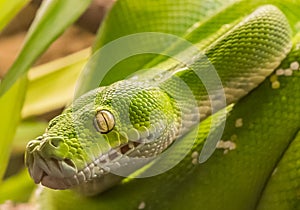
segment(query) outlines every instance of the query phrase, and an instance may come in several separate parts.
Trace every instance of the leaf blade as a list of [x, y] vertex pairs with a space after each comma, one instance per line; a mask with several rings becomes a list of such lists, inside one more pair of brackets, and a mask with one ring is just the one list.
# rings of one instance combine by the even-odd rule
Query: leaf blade
[[75, 21], [84, 11], [88, 6], [92, 0], [87, 0], [83, 1], [79, 0], [66, 0], [62, 1], [58, 0], [49, 0], [43, 2], [32, 25], [29, 30], [27, 37], [21, 51], [16, 60], [2, 81], [0, 85], [0, 95], [2, 95], [16, 82], [18, 78], [25, 74], [33, 63], [45, 50], [57, 37], [63, 33], [65, 29]]
[[[56, 60], [40, 66], [31, 69], [28, 74], [29, 82], [23, 109], [22, 112], [22, 117], [25, 118], [38, 115], [57, 109], [61, 108], [65, 105], [72, 100], [74, 94], [74, 90], [76, 86], [76, 81], [90, 54], [90, 50], [89, 48], [73, 54]], [[41, 94], [41, 89], [43, 90], [43, 94]]]
[[6, 168], [13, 139], [17, 126], [21, 117], [20, 112], [23, 104], [24, 98], [27, 82], [27, 78], [23, 77], [4, 95], [0, 99], [0, 113], [1, 117], [0, 126], [0, 161], [1, 165], [0, 170], [0, 183]]
[[2, 30], [17, 13], [25, 4], [29, 2], [29, 0], [17, 0], [13, 1], [7, 0], [1, 0], [0, 3], [1, 12], [0, 15], [0, 30]]

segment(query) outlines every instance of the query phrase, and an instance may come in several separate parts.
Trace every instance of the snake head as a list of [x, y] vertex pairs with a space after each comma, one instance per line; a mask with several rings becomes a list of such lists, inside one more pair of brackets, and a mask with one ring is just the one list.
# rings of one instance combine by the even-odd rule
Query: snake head
[[[81, 184], [91, 182], [96, 179], [101, 179], [114, 170], [123, 170], [127, 168], [131, 158], [137, 157], [142, 158], [153, 157], [162, 152], [171, 142], [167, 139], [173, 139], [177, 132], [180, 123], [177, 119], [178, 112], [168, 94], [163, 91], [158, 87], [143, 83], [138, 84], [125, 81], [121, 81], [109, 86], [96, 89], [89, 92], [75, 100], [62, 114], [51, 120], [47, 129], [43, 135], [28, 143], [25, 156], [25, 162], [31, 176], [35, 182], [54, 189], [66, 189], [81, 185]], [[103, 185], [112, 185], [106, 181]], [[137, 168], [126, 171], [131, 172]]]

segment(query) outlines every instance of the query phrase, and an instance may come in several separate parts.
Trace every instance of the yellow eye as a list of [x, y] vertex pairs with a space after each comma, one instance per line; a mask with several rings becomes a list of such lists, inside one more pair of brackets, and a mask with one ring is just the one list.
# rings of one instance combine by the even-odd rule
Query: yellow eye
[[110, 112], [107, 110], [99, 110], [96, 115], [94, 121], [94, 125], [98, 132], [103, 133], [103, 134], [107, 133], [113, 129], [115, 125], [115, 121], [114, 117], [111, 112]]

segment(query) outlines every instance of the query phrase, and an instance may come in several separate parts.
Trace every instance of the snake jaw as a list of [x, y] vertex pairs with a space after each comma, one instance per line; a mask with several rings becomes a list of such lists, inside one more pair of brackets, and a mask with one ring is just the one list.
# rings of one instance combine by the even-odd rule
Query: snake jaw
[[67, 189], [71, 187], [72, 183], [68, 182], [69, 179], [73, 179], [71, 178], [78, 173], [77, 169], [74, 163], [69, 159], [60, 160], [52, 158], [48, 159], [42, 157], [37, 148], [32, 151], [28, 150], [26, 153], [26, 166], [28, 167], [30, 176], [33, 178], [36, 184], [40, 183], [43, 185], [53, 189]]
[[[62, 190], [72, 188], [91, 181], [96, 178], [103, 179], [103, 175], [108, 174], [111, 170], [110, 166], [115, 169], [119, 167], [118, 159], [125, 158], [132, 151], [144, 143], [130, 141], [126, 144], [120, 146], [104, 154], [102, 154], [95, 160], [91, 163], [87, 164], [83, 169], [78, 170], [75, 163], [71, 159], [67, 158], [62, 159], [53, 155], [49, 155], [49, 145], [47, 145], [53, 143], [54, 138], [44, 137], [40, 137], [35, 140], [30, 141], [27, 146], [25, 157], [25, 163], [31, 176], [36, 184], [40, 183], [44, 186], [54, 189]], [[60, 143], [61, 139], [55, 141]], [[46, 153], [45, 150], [48, 150]]]
[[[159, 131], [146, 135], [140, 135], [140, 138], [128, 139], [127, 143], [124, 143], [113, 148], [93, 159], [92, 161], [85, 161], [81, 162], [75, 158], [78, 156], [68, 156], [64, 151], [68, 151], [64, 144], [66, 140], [62, 137], [46, 134], [28, 143], [25, 156], [25, 162], [31, 176], [36, 184], [42, 183], [41, 185], [54, 189], [62, 190], [69, 189], [74, 189], [86, 195], [93, 195], [104, 191], [108, 189], [112, 186], [121, 181], [122, 178], [127, 176], [150, 161], [156, 156], [157, 152], [155, 148], [149, 149], [150, 144], [157, 145], [156, 136], [162, 133], [158, 132]], [[89, 188], [94, 189], [90, 192]]]

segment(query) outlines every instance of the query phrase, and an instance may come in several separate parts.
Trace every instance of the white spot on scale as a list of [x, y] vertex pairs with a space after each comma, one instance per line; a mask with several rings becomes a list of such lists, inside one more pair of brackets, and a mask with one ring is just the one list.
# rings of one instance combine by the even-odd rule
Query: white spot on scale
[[140, 210], [145, 208], [146, 207], [146, 203], [143, 201], [139, 204], [138, 209]]
[[191, 155], [192, 159], [192, 163], [193, 165], [197, 165], [198, 163], [199, 153], [196, 151], [194, 151]]
[[197, 151], [194, 151], [191, 156], [193, 158], [198, 158], [199, 154]]
[[284, 75], [284, 70], [282, 69], [277, 69], [276, 71], [276, 75], [279, 76]]
[[193, 165], [197, 165], [198, 163], [198, 159], [192, 159], [192, 163]]
[[237, 127], [238, 128], [243, 126], [243, 119], [241, 118], [237, 118], [239, 119], [236, 119], [235, 123], [235, 127]]
[[230, 141], [225, 141], [222, 140], [218, 141], [218, 142], [216, 146], [217, 149], [224, 149], [224, 154], [226, 154], [231, 150], [237, 149], [236, 148], [236, 144], [234, 142]]
[[289, 69], [287, 69], [284, 71], [284, 75], [287, 76], [291, 76], [293, 74], [293, 70]]
[[299, 68], [299, 63], [296, 61], [292, 62], [290, 65], [290, 69], [293, 70], [298, 70]]

